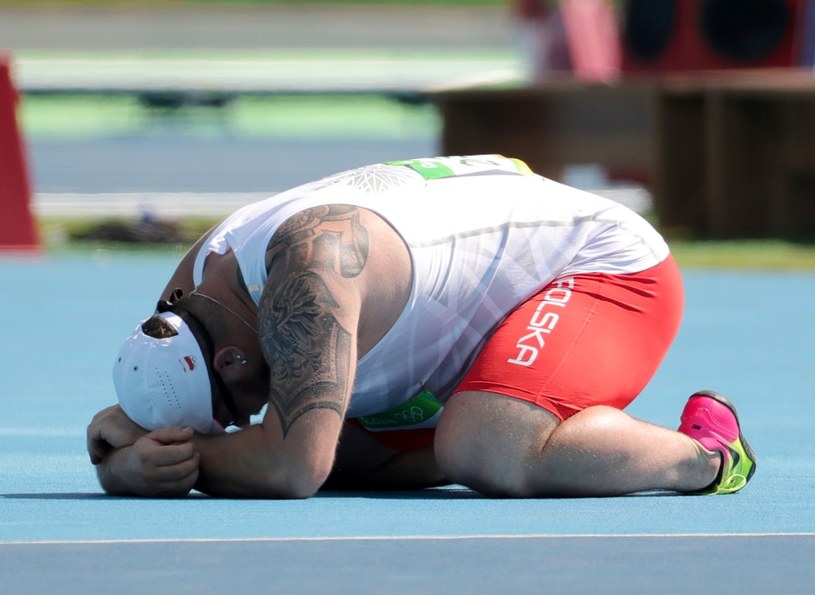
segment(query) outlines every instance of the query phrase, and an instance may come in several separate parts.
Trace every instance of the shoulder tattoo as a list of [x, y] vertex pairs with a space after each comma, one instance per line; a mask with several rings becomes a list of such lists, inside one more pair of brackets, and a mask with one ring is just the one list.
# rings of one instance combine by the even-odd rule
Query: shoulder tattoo
[[329, 266], [346, 278], [355, 277], [361, 273], [367, 262], [369, 247], [369, 239], [367, 230], [360, 222], [359, 208], [347, 205], [324, 205], [304, 210], [287, 220], [274, 235], [267, 248], [267, 272], [278, 258], [285, 258], [297, 264], [318, 263]]

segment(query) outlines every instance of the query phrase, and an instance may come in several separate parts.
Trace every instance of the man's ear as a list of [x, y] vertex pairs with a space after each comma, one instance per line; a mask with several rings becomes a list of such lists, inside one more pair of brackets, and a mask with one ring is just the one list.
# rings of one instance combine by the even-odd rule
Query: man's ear
[[242, 373], [242, 368], [247, 362], [245, 354], [238, 346], [227, 346], [218, 350], [213, 357], [213, 369], [217, 372], [226, 380]]

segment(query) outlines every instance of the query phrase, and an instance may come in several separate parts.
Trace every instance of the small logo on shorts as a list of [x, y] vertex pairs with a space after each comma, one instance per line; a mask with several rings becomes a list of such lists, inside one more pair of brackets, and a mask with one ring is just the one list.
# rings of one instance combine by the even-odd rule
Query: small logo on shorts
[[565, 307], [571, 298], [574, 285], [574, 278], [566, 278], [558, 281], [544, 294], [542, 300], [533, 314], [527, 327], [528, 333], [518, 339], [516, 344], [517, 356], [506, 361], [511, 364], [527, 367], [534, 363], [545, 344], [545, 336], [551, 334], [557, 325], [560, 315], [555, 309]]

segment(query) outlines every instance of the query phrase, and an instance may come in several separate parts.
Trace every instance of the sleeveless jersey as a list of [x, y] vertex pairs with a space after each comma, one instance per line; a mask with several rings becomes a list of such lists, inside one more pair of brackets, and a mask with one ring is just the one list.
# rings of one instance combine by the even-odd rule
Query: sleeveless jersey
[[236, 211], [213, 231], [196, 257], [194, 283], [200, 284], [206, 254], [233, 251], [252, 299], [258, 304], [267, 279], [264, 254], [270, 239], [283, 222], [305, 208], [329, 204], [347, 204], [365, 208], [383, 217], [404, 239], [414, 266], [410, 297], [398, 320], [374, 348], [359, 360], [348, 416], [355, 417], [398, 411], [414, 396], [431, 392], [443, 403], [461, 378], [491, 331], [508, 313], [557, 277], [578, 273], [597, 272], [619, 274], [642, 271], [663, 261], [670, 251], [660, 235], [642, 217], [616, 202], [554, 182], [532, 173], [521, 161], [494, 155], [446, 157], [391, 162], [359, 168], [302, 185]]

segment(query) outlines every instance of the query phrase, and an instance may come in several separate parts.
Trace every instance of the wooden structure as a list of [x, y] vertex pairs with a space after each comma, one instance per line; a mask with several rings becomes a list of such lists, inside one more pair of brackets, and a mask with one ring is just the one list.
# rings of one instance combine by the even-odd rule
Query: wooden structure
[[526, 160], [533, 169], [556, 179], [565, 165], [597, 162], [613, 172], [631, 172], [648, 182], [662, 229], [683, 229], [701, 237], [730, 238], [740, 237], [805, 236], [815, 234], [815, 75], [808, 70], [778, 70], [713, 72], [628, 80], [607, 84], [563, 80], [522, 88], [479, 88], [443, 90], [429, 95], [440, 111], [443, 123], [441, 150], [442, 154], [502, 153]]

